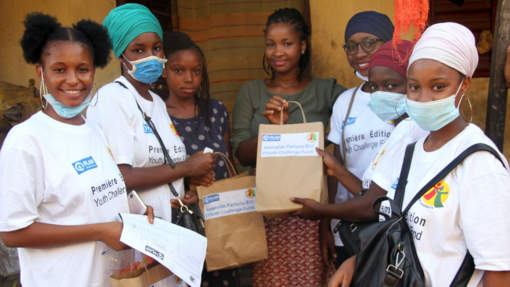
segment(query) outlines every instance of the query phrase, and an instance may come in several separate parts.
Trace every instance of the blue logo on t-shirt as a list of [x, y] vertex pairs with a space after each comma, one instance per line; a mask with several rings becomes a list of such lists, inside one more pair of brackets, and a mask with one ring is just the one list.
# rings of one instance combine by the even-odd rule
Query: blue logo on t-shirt
[[[398, 184], [399, 178], [397, 178], [394, 182], [392, 186], [391, 187], [391, 188], [396, 190]], [[406, 182], [406, 183], [407, 184], [409, 181]]]
[[219, 201], [219, 194], [212, 194], [214, 195], [205, 196], [204, 199], [204, 204], [207, 204], [212, 202]]
[[277, 135], [263, 134], [262, 140], [265, 141], [280, 141], [281, 139], [281, 135]]
[[150, 128], [148, 124], [145, 124], [143, 125], [144, 129], [144, 133], [149, 134], [154, 134], [153, 130]]
[[[344, 125], [346, 126], [354, 124], [356, 120], [356, 117], [349, 117], [347, 120], [346, 124]], [[344, 124], [345, 120], [343, 121], [342, 122], [342, 128], [340, 129], [343, 129]]]
[[79, 175], [87, 171], [92, 169], [97, 168], [97, 165], [92, 157], [88, 157], [72, 163], [72, 165]]

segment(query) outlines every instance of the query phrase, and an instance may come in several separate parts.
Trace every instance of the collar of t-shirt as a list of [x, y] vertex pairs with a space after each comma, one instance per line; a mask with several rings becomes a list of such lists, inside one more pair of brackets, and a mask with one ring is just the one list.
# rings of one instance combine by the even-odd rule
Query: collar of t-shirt
[[366, 76], [361, 75], [357, 70], [355, 73], [357, 77], [361, 79], [366, 82], [370, 81], [368, 80], [370, 79]]

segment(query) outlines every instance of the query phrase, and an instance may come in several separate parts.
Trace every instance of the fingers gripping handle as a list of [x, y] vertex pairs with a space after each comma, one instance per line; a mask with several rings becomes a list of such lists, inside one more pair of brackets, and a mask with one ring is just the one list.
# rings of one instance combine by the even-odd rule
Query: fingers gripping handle
[[[296, 101], [287, 101], [287, 103], [294, 103], [298, 105], [301, 110], [303, 118], [303, 123], [306, 123], [306, 119], [304, 111], [300, 103]], [[282, 105], [282, 106], [280, 118], [280, 125], [283, 125], [283, 112], [285, 104]]]

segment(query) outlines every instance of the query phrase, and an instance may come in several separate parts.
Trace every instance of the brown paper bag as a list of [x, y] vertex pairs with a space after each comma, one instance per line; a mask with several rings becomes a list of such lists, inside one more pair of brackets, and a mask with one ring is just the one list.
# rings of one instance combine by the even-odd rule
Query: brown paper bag
[[159, 262], [155, 261], [150, 264], [146, 265], [146, 261], [144, 258], [144, 261], [138, 269], [130, 271], [124, 273], [116, 274], [110, 276], [110, 281], [111, 287], [146, 287], [151, 285], [173, 274], [172, 272], [162, 265]]
[[303, 114], [304, 124], [259, 125], [256, 182], [257, 191], [256, 204], [256, 211], [269, 218], [282, 217], [288, 216], [289, 213], [301, 209], [302, 205], [291, 202], [290, 197], [310, 198], [322, 202], [327, 198], [327, 189], [324, 189], [325, 184], [323, 170], [323, 158], [316, 152], [315, 147], [324, 149], [324, 128], [322, 122], [306, 123], [305, 115], [299, 103], [291, 101], [288, 102], [298, 104]]
[[207, 271], [233, 268], [268, 258], [268, 253], [265, 229], [262, 215], [255, 212], [254, 204], [255, 198], [255, 177], [245, 174], [217, 181], [209, 187], [199, 186], [197, 188], [199, 199], [199, 203], [205, 218], [205, 231], [208, 242], [207, 246], [206, 261]]

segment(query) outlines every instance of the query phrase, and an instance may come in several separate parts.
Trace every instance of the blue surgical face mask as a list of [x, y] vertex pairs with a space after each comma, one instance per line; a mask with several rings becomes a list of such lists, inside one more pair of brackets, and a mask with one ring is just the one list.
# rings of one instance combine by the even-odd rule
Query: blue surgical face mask
[[79, 106], [75, 107], [68, 107], [57, 101], [52, 95], [48, 93], [43, 95], [43, 96], [46, 100], [53, 108], [57, 114], [63, 118], [69, 119], [74, 117], [79, 114], [86, 108], [89, 106], [91, 98], [92, 90], [89, 94]]
[[377, 91], [370, 94], [371, 100], [367, 104], [371, 109], [381, 120], [386, 121], [394, 120], [398, 118], [403, 115], [406, 111], [406, 106], [405, 95], [391, 92], [383, 91]]
[[419, 125], [423, 129], [427, 131], [437, 131], [453, 121], [460, 115], [459, 109], [464, 95], [460, 99], [458, 107], [455, 106], [455, 99], [463, 84], [461, 83], [456, 93], [449, 97], [437, 101], [421, 102], [413, 101], [407, 98], [407, 105], [406, 110], [409, 117]]
[[[164, 68], [164, 64], [168, 61], [166, 59], [162, 59], [156, 56], [150, 56], [139, 60], [133, 61], [129, 61], [126, 56], [122, 54], [124, 58], [132, 65], [132, 70], [128, 69], [128, 73], [136, 80], [140, 82], [148, 84], [156, 82], [161, 75]], [[127, 67], [127, 66], [123, 63]]]

